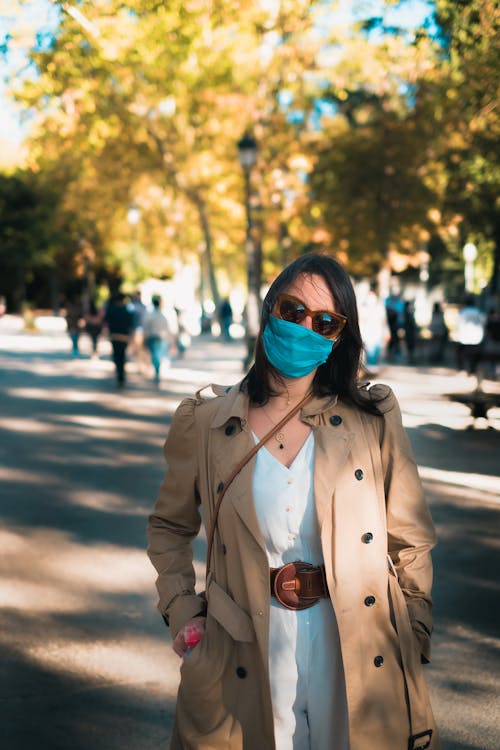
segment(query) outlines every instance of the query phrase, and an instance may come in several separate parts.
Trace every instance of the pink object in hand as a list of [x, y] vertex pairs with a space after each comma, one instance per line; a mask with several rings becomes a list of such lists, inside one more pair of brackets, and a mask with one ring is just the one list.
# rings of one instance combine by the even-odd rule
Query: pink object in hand
[[190, 652], [200, 641], [202, 637], [203, 633], [203, 629], [201, 625], [188, 625], [184, 627], [184, 638], [187, 648], [186, 654]]

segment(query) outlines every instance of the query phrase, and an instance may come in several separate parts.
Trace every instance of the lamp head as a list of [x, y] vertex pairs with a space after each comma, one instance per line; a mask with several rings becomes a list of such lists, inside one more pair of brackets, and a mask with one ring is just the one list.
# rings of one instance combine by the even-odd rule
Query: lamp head
[[257, 142], [249, 133], [245, 133], [238, 143], [238, 153], [241, 166], [245, 169], [249, 169], [254, 166], [257, 158]]
[[463, 255], [465, 262], [469, 262], [471, 263], [475, 261], [477, 257], [477, 248], [473, 243], [469, 242], [464, 245], [463, 250]]

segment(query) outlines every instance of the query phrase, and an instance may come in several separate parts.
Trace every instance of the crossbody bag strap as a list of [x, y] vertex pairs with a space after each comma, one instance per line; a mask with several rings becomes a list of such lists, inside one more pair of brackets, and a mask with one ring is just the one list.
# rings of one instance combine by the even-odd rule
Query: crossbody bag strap
[[233, 469], [231, 473], [224, 483], [217, 495], [217, 499], [212, 517], [210, 529], [207, 540], [206, 576], [208, 580], [213, 544], [218, 516], [222, 500], [228, 488], [234, 479], [244, 467], [265, 443], [266, 443], [312, 398], [312, 392], [310, 392], [290, 411], [256, 444], [252, 448]]

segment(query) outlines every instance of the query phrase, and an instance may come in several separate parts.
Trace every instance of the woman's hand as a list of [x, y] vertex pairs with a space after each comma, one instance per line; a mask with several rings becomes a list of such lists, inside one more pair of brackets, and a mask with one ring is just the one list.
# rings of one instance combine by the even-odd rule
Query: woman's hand
[[197, 616], [187, 621], [183, 627], [179, 631], [174, 639], [172, 647], [175, 653], [181, 658], [185, 656], [187, 650], [195, 647], [201, 640], [205, 631], [206, 616]]

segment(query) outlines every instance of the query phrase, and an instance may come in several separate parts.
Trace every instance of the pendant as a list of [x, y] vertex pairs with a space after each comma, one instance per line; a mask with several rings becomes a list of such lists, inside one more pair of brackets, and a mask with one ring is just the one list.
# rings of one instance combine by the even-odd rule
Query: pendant
[[284, 445], [283, 442], [285, 438], [285, 437], [284, 433], [280, 431], [280, 432], [276, 434], [275, 438], [279, 444], [279, 449], [283, 450], [284, 449]]

